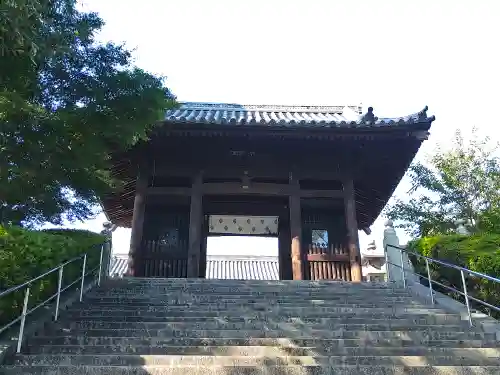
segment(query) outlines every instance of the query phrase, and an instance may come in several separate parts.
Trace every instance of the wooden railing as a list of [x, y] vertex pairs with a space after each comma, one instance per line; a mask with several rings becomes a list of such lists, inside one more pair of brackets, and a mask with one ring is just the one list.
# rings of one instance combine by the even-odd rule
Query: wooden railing
[[351, 274], [349, 256], [347, 249], [343, 246], [339, 245], [322, 246], [318, 246], [314, 244], [310, 244], [307, 249], [305, 266], [306, 278], [310, 280], [336, 280], [351, 281]]
[[143, 242], [138, 255], [138, 268], [137, 276], [144, 277], [177, 278], [182, 278], [187, 277], [187, 245], [186, 241], [179, 240], [178, 245], [175, 247], [163, 244], [158, 241], [145, 241]]

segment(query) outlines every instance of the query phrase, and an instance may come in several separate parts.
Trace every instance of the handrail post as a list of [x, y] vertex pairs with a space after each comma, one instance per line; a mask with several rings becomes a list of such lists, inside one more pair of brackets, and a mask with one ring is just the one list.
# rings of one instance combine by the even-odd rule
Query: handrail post
[[25, 323], [27, 314], [28, 306], [30, 291], [30, 286], [28, 285], [25, 292], [22, 314], [19, 332], [16, 353], [20, 353], [21, 349], [24, 332]]
[[423, 258], [425, 259], [427, 273], [429, 285], [431, 300], [431, 301], [434, 306], [435, 302], [433, 290], [431, 275], [430, 270], [429, 263], [427, 258]]
[[83, 259], [82, 271], [81, 280], [80, 294], [79, 301], [82, 302], [83, 298], [83, 294], [85, 278], [86, 267], [87, 255], [85, 252]]
[[473, 325], [472, 320], [470, 305], [467, 288], [466, 284], [465, 275], [463, 270], [461, 270], [461, 275], [464, 293], [467, 309], [468, 314], [468, 318], [470, 326], [472, 326]]
[[55, 312], [54, 321], [57, 321], [59, 313], [60, 297], [62, 287], [62, 283], [64, 266], [63, 264], [59, 269], [58, 282], [58, 286], [56, 303], [56, 307]]
[[98, 286], [102, 285], [101, 284], [101, 280], [102, 266], [103, 259], [104, 245], [101, 245], [100, 259], [99, 263], [98, 278]]
[[400, 258], [401, 262], [402, 274], [403, 287], [406, 288], [406, 281], [404, 265], [404, 258], [403, 251], [402, 249], [398, 249], [400, 250]]

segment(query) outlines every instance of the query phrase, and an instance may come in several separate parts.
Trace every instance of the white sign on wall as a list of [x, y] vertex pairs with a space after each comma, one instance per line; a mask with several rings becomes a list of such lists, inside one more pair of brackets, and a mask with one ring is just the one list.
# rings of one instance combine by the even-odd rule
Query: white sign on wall
[[229, 234], [252, 235], [278, 235], [278, 217], [274, 216], [244, 216], [222, 215], [210, 215], [209, 220], [209, 233], [218, 234]]

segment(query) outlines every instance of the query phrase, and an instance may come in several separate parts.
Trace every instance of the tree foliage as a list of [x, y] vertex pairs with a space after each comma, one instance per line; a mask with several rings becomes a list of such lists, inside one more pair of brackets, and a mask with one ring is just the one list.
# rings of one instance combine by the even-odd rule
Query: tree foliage
[[[410, 250], [432, 258], [438, 259], [488, 275], [496, 276], [500, 275], [500, 234], [484, 234], [468, 236], [454, 234], [452, 235], [445, 235], [425, 237], [409, 242], [408, 246]], [[472, 296], [495, 306], [500, 306], [500, 284], [482, 278], [466, 276], [468, 294]], [[461, 274], [458, 270], [435, 263], [430, 261], [430, 270], [432, 279], [457, 290], [463, 290]], [[427, 277], [426, 262], [421, 258], [413, 257], [412, 262], [417, 272], [424, 277]], [[463, 302], [463, 296], [436, 284], [432, 286], [437, 290]], [[490, 311], [479, 304], [471, 301], [472, 307], [480, 309], [489, 313], [495, 313], [494, 316], [500, 317], [498, 312]]]
[[76, 0], [5, 0], [0, 4], [0, 41], [1, 45], [0, 84], [0, 220], [10, 223], [39, 223], [47, 221], [57, 224], [61, 223], [63, 212], [70, 218], [85, 219], [92, 214], [91, 207], [99, 201], [97, 197], [111, 190], [118, 182], [112, 179], [109, 172], [110, 154], [125, 150], [147, 136], [148, 132], [161, 118], [165, 110], [175, 105], [174, 97], [164, 85], [164, 78], [155, 76], [133, 66], [131, 53], [121, 45], [96, 43], [95, 35], [104, 24], [97, 14], [81, 12], [76, 9]]
[[386, 209], [385, 213], [388, 218], [400, 223], [399, 226], [415, 237], [436, 235], [450, 233], [456, 228], [456, 223], [460, 220], [467, 223], [468, 229], [475, 233], [500, 233], [500, 161], [498, 157], [499, 145], [492, 145], [490, 138], [481, 138], [477, 135], [477, 131], [473, 128], [471, 140], [466, 142], [460, 131], [456, 133], [453, 147], [445, 152], [440, 147], [426, 164], [418, 162], [410, 167], [409, 173], [412, 184], [407, 200], [398, 199]]

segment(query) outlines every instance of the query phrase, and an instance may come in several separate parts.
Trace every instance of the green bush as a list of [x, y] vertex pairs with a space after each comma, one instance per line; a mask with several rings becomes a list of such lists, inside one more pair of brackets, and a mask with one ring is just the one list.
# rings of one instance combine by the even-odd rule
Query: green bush
[[[100, 244], [106, 240], [102, 235], [82, 230], [55, 230], [33, 231], [15, 227], [0, 227], [0, 291], [21, 284], [46, 272], [56, 267], [63, 262], [87, 253], [87, 271], [98, 266], [100, 255]], [[58, 272], [55, 272], [32, 284], [30, 291], [29, 307], [34, 307], [40, 302], [45, 300], [57, 292]], [[0, 327], [14, 319], [21, 313], [25, 290], [23, 289], [0, 298]], [[71, 263], [64, 267], [63, 278], [63, 287], [68, 285], [81, 276], [83, 259]]]
[[[454, 235], [425, 237], [408, 243], [409, 249], [426, 256], [457, 265], [481, 273], [500, 278], [500, 234], [475, 235], [474, 236]], [[480, 278], [466, 275], [466, 283], [469, 294], [474, 297], [485, 301], [494, 306], [500, 306], [500, 284]], [[460, 271], [437, 264], [431, 264], [431, 275], [434, 280], [461, 291], [463, 290]], [[426, 275], [425, 262], [421, 259], [412, 259], [417, 271], [422, 275]], [[459, 300], [464, 301], [463, 297], [444, 288], [435, 288]], [[472, 306], [495, 316], [500, 316], [497, 312], [491, 311], [477, 303], [472, 303]]]

